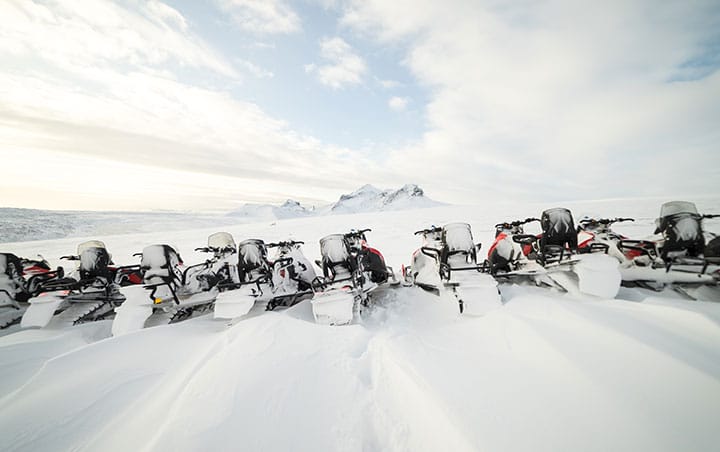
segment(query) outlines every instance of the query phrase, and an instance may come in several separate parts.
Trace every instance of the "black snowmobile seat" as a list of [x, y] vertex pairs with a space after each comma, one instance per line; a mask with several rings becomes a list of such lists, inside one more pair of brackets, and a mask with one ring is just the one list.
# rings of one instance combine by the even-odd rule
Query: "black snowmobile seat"
[[541, 216], [541, 225], [543, 233], [540, 242], [540, 246], [541, 250], [548, 246], [568, 247], [572, 250], [577, 250], [578, 243], [577, 240], [577, 234], [572, 215], [569, 209], [563, 208], [553, 208], [544, 211]]

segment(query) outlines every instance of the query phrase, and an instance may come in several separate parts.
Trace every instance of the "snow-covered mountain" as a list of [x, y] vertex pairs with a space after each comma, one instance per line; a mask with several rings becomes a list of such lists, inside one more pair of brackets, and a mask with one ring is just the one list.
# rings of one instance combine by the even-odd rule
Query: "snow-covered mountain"
[[414, 184], [408, 184], [396, 190], [391, 189], [383, 190], [368, 184], [349, 194], [342, 195], [338, 201], [321, 210], [334, 214], [341, 213], [353, 213], [398, 210], [433, 207], [443, 205], [442, 203], [432, 200], [426, 197], [422, 188]]
[[442, 206], [444, 204], [433, 200], [426, 197], [422, 188], [414, 184], [407, 184], [398, 189], [380, 189], [369, 184], [366, 184], [353, 192], [341, 195], [338, 201], [315, 209], [302, 206], [299, 202], [289, 199], [283, 204], [278, 206], [270, 204], [245, 204], [227, 215], [234, 217], [261, 220], [268, 220], [294, 218], [317, 215], [359, 213], [402, 210]]
[[282, 205], [263, 204], [245, 204], [230, 213], [151, 212], [113, 212], [59, 211], [9, 208], [0, 208], [0, 243], [53, 239], [68, 237], [88, 237], [101, 235], [169, 231], [215, 226], [220, 227], [241, 223], [248, 223], [306, 217], [319, 215], [393, 211], [440, 206], [444, 204], [428, 199], [419, 185], [409, 184], [397, 189], [382, 190], [370, 185], [364, 185], [354, 192], [340, 196], [337, 202], [325, 206], [308, 208], [289, 198]]
[[312, 210], [307, 209], [298, 202], [290, 199], [288, 199], [282, 204], [278, 206], [267, 204], [244, 204], [239, 208], [229, 213], [228, 216], [239, 218], [249, 218], [257, 220], [269, 220], [293, 218], [307, 216], [313, 214]]

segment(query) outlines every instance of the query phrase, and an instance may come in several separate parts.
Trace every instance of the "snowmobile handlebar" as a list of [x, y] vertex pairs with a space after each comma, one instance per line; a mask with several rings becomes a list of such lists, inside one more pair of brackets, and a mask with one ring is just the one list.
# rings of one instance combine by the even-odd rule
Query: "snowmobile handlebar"
[[73, 261], [80, 260], [80, 257], [75, 255], [67, 255], [65, 256], [61, 256], [60, 259], [63, 260], [69, 260]]
[[702, 218], [705, 219], [720, 218], [720, 214], [706, 214], [702, 215]]
[[369, 232], [373, 231], [369, 228], [364, 229], [352, 230], [348, 233], [347, 233], [343, 235], [347, 238], [354, 237], [363, 237], [365, 232]]
[[634, 223], [635, 219], [633, 218], [618, 217], [611, 219], [606, 218], [596, 219], [593, 218], [589, 219], [582, 219], [579, 221], [580, 225], [594, 225], [592, 224], [608, 225], [619, 222], [633, 221]]
[[287, 246], [299, 245], [303, 245], [305, 241], [301, 241], [290, 240], [286, 241], [282, 241], [273, 243], [270, 243], [266, 244], [266, 248], [282, 247]]
[[540, 222], [540, 219], [532, 217], [529, 217], [523, 220], [518, 220], [511, 222], [509, 222], [499, 223], [495, 225], [495, 228], [504, 227], [511, 227], [523, 225], [532, 222], [536, 221]]
[[424, 235], [429, 233], [438, 232], [442, 231], [442, 228], [437, 226], [431, 226], [433, 227], [414, 232], [414, 235]]

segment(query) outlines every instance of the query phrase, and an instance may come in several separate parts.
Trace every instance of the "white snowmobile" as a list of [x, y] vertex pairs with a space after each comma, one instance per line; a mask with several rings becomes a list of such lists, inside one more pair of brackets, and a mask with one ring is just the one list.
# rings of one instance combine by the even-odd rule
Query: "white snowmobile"
[[451, 223], [441, 228], [435, 226], [414, 233], [423, 236], [423, 246], [415, 251], [412, 257], [412, 264], [403, 268], [402, 274], [406, 285], [415, 285], [440, 296], [446, 296], [458, 303], [460, 314], [481, 315], [502, 305], [496, 281], [488, 272], [488, 266], [478, 263], [477, 254], [482, 244], [473, 243], [470, 225], [465, 223]]
[[120, 291], [120, 286], [139, 282], [138, 272], [140, 266], [113, 267], [111, 257], [102, 241], [95, 240], [83, 242], [77, 246], [77, 255], [62, 256], [61, 259], [79, 262], [76, 269], [67, 277], [45, 281], [37, 290], [41, 293], [29, 300], [30, 305], [24, 314], [21, 323], [21, 327], [46, 327], [55, 316], [59, 325], [71, 325], [110, 318], [114, 315], [114, 309], [126, 299]]
[[52, 270], [46, 260], [39, 256], [39, 260], [32, 260], [20, 258], [11, 253], [0, 253], [0, 330], [19, 323], [29, 304], [27, 300], [39, 294], [42, 284], [52, 280], [63, 279], [64, 271], [61, 266], [56, 270]]
[[[311, 285], [316, 275], [312, 263], [303, 255], [301, 246], [304, 242], [291, 240], [267, 244], [257, 239], [250, 239], [241, 243], [239, 264], [241, 279], [239, 283], [221, 286], [222, 291], [215, 304], [215, 318], [236, 319], [248, 314], [256, 302], [266, 302], [265, 310], [273, 310], [279, 307], [289, 307], [313, 295]], [[270, 261], [267, 257], [267, 248], [278, 248], [275, 255]]]
[[578, 235], [581, 249], [592, 247], [607, 248], [606, 253], [619, 261], [623, 285], [631, 287], [640, 287], [656, 291], [669, 287], [689, 298], [720, 301], [720, 238], [702, 229], [702, 220], [706, 218], [714, 218], [720, 215], [700, 215], [692, 202], [674, 201], [663, 204], [660, 216], [656, 221], [656, 232], [662, 235], [656, 240], [634, 240], [628, 239], [612, 231], [610, 225], [622, 221], [634, 221], [627, 218], [605, 219], [581, 219]]
[[371, 292], [380, 285], [388, 282], [392, 284], [398, 283], [391, 268], [386, 266], [383, 256], [379, 251], [368, 246], [365, 235], [371, 229], [362, 229], [343, 234], [331, 234], [321, 239], [320, 244], [322, 260], [317, 264], [322, 267], [323, 276], [315, 278], [312, 286], [314, 294], [311, 301], [314, 317], [317, 323], [333, 325], [342, 325], [351, 323], [354, 317], [360, 315], [362, 308], [369, 305]]
[[141, 256], [140, 268], [143, 273], [143, 286], [122, 289], [126, 299], [115, 311], [116, 315], [112, 327], [112, 335], [118, 335], [144, 328], [163, 324], [174, 323], [210, 311], [218, 292], [215, 275], [213, 271], [213, 260], [208, 260], [202, 263], [185, 267], [177, 251], [169, 245], [161, 244], [144, 247], [142, 253], [135, 254]]
[[[488, 251], [488, 264], [490, 271], [497, 279], [515, 282], [527, 282], [556, 288], [562, 291], [589, 294], [604, 298], [614, 298], [619, 290], [621, 279], [617, 261], [601, 252], [583, 255], [578, 254], [578, 239], [571, 213], [567, 208], [553, 208], [543, 212], [541, 219], [534, 218], [497, 224], [495, 241]], [[542, 228], [542, 234], [538, 236], [524, 234], [524, 225], [539, 220]]]

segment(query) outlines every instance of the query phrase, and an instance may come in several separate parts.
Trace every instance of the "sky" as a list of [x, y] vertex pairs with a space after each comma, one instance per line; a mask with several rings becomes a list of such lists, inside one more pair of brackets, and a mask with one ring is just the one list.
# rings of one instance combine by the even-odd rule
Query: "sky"
[[296, 0], [189, 0], [147, 1], [73, 0], [51, 1], [7, 0], [0, 1], [0, 206], [54, 209], [105, 210], [230, 210], [243, 203], [278, 203], [290, 198], [317, 206], [368, 183], [389, 189], [416, 182], [433, 199], [455, 204], [664, 196], [675, 198], [720, 194], [720, 4], [716, 1], [626, 1]]

